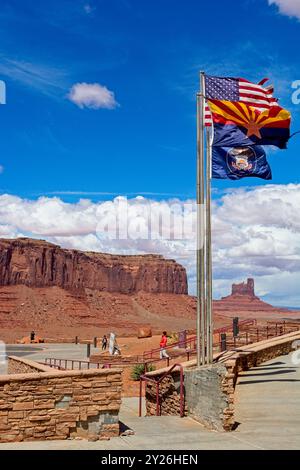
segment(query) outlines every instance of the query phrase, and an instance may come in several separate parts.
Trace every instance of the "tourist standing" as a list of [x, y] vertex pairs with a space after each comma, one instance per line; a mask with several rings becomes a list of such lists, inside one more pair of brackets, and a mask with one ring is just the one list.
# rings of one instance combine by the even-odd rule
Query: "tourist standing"
[[108, 340], [106, 335], [104, 335], [102, 339], [102, 351], [105, 351], [107, 347]]

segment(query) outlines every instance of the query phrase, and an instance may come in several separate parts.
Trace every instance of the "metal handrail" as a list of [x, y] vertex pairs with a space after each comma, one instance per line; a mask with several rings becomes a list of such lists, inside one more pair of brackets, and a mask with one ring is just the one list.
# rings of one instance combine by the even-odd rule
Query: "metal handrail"
[[[166, 346], [164, 349], [169, 350], [175, 347], [180, 346], [184, 344], [186, 349], [187, 345], [194, 344], [194, 346], [193, 350], [196, 350], [195, 343], [196, 345], [197, 336], [193, 336], [184, 340], [179, 340], [171, 344]], [[254, 319], [246, 319], [239, 322], [239, 327], [244, 326], [256, 325], [258, 320]], [[159, 353], [161, 349], [162, 348], [154, 348], [154, 349], [147, 351], [146, 350], [143, 354], [143, 359], [150, 358], [147, 356], [153, 357], [153, 354]], [[232, 330], [232, 325], [228, 325], [214, 330], [213, 334], [218, 334]]]
[[[100, 367], [100, 363], [95, 363], [95, 367], [91, 366], [92, 363], [88, 362], [90, 361], [72, 359], [58, 358], [51, 358], [47, 357], [46, 359], [45, 357], [45, 364], [50, 366], [51, 367], [59, 367], [65, 370], [68, 369], [68, 363], [71, 363], [71, 370], [74, 370], [74, 364], [77, 363], [78, 365], [78, 369], [80, 370], [82, 369], [82, 365], [85, 364], [87, 365], [86, 369], [95, 368], [99, 369]], [[62, 365], [64, 362], [64, 368]]]
[[181, 363], [176, 363], [167, 371], [161, 376], [157, 379], [153, 379], [153, 378], [146, 375], [145, 374], [140, 376], [140, 383], [139, 406], [139, 417], [141, 417], [142, 411], [142, 384], [144, 380], [145, 384], [148, 381], [156, 384], [156, 416], [161, 416], [161, 411], [159, 401], [159, 386], [163, 379], [169, 375], [170, 375], [174, 368], [179, 367], [180, 369], [180, 417], [184, 417], [184, 378], [183, 367]]
[[[195, 342], [197, 338], [195, 337], [197, 336], [192, 336], [194, 337], [189, 338], [184, 341], [179, 341], [166, 346], [162, 349], [168, 350], [172, 349], [177, 346], [184, 344], [185, 344], [185, 349], [188, 344], [191, 344]], [[150, 357], [148, 357], [149, 355], [152, 360], [153, 354], [158, 353], [162, 350], [161, 349], [159, 346], [159, 348], [155, 348], [149, 351], [147, 351], [143, 353], [143, 358], [145, 359]]]
[[45, 365], [49, 367], [58, 369], [59, 370], [65, 370], [64, 368], [58, 365], [50, 364], [46, 362], [39, 361], [36, 363], [43, 365]]
[[[91, 362], [84, 360], [69, 359], [59, 358], [54, 358], [46, 357], [44, 364], [51, 367], [60, 368], [63, 370], [69, 369], [68, 368], [69, 363], [71, 363], [71, 370], [74, 370], [74, 365], [78, 363], [78, 369], [81, 370], [83, 369], [82, 365], [86, 365], [86, 369], [90, 369], [95, 368], [99, 369], [102, 368], [106, 368], [119, 367], [129, 365], [144, 365], [147, 371], [147, 365], [163, 361], [166, 361], [166, 365], [169, 366], [170, 358], [161, 358], [163, 359], [158, 358], [150, 360], [140, 361], [133, 360], [124, 362], [114, 362], [116, 361], [110, 362], [109, 361], [103, 362]], [[62, 363], [64, 366], [63, 368]]]
[[[92, 363], [89, 361], [85, 360], [58, 358], [46, 358], [44, 364], [58, 369], [65, 370], [69, 368], [74, 369], [75, 364], [78, 364], [78, 369], [81, 369], [121, 367], [125, 365], [132, 365], [143, 364], [146, 372], [148, 364], [158, 363], [162, 361], [166, 361], [167, 368], [170, 363], [170, 358], [153, 357], [155, 353], [159, 353], [162, 348], [157, 348], [147, 352], [140, 356], [134, 356], [124, 362], [109, 361], [109, 357], [106, 361]], [[246, 320], [241, 324], [245, 325], [247, 321], [248, 328], [240, 332], [238, 337], [233, 336], [227, 339], [227, 350], [234, 347], [245, 344], [249, 344], [273, 337], [276, 337], [300, 329], [300, 324], [291, 324], [288, 322], [269, 322], [265, 325], [259, 327], [255, 326], [256, 319], [250, 324], [251, 320]], [[186, 355], [188, 361], [191, 355], [196, 354], [196, 337], [191, 337], [184, 342], [185, 346], [190, 345], [192, 348], [185, 348], [181, 355]], [[221, 345], [221, 328], [213, 332], [219, 332], [219, 340], [213, 344], [215, 348]], [[169, 345], [164, 348], [170, 350], [183, 341]]]

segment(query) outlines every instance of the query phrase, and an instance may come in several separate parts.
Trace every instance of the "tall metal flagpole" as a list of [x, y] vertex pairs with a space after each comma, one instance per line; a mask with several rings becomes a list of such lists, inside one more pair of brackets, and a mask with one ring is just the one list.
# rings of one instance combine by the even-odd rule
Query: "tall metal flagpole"
[[211, 228], [211, 160], [212, 156], [211, 151], [211, 135], [208, 129], [206, 129], [206, 226], [205, 240], [206, 250], [206, 282], [205, 286], [206, 292], [206, 333], [207, 355], [207, 363], [212, 365], [213, 359], [213, 329], [212, 306], [212, 251]]
[[200, 84], [201, 88], [200, 93], [197, 94], [197, 365], [199, 366], [205, 363], [205, 247], [203, 238], [204, 230], [204, 145], [204, 87], [205, 83], [204, 78], [204, 73], [200, 72]]

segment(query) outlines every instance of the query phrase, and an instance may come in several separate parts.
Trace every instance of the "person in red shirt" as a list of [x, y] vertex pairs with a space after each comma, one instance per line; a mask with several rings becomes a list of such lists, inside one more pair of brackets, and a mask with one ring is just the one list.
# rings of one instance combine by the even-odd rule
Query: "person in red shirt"
[[167, 341], [167, 332], [165, 331], [163, 331], [160, 343], [160, 359], [165, 358], [169, 358], [168, 354], [167, 353], [165, 347], [166, 349]]

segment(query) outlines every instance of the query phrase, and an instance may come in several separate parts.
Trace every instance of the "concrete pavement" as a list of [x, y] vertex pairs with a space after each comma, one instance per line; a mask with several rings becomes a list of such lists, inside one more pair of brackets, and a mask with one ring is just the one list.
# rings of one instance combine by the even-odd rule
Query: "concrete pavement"
[[[21, 356], [25, 356], [29, 359], [36, 361], [44, 361], [46, 357], [61, 359], [88, 360], [87, 355], [87, 344], [61, 343], [53, 343], [45, 344], [41, 343], [41, 344], [22, 345], [14, 344], [10, 345], [6, 345], [6, 354], [9, 355]], [[99, 352], [99, 348], [95, 348], [91, 344], [90, 349], [92, 355], [95, 351]]]
[[234, 433], [250, 444], [254, 444], [266, 449], [300, 449], [300, 365], [292, 364], [291, 355], [276, 358], [248, 371], [241, 373], [236, 390], [236, 421], [240, 423]]
[[106, 441], [89, 442], [85, 440], [46, 441], [16, 443], [10, 444], [0, 444], [0, 450], [111, 450], [149, 450], [153, 449], [157, 450], [206, 449], [252, 449], [257, 447], [251, 445], [247, 445], [228, 433], [219, 433], [207, 430], [195, 421], [189, 418], [171, 417], [148, 417], [140, 418], [137, 416], [138, 404], [138, 398], [124, 398], [120, 418], [121, 422], [125, 424], [127, 428], [134, 430], [135, 435], [123, 436]]

